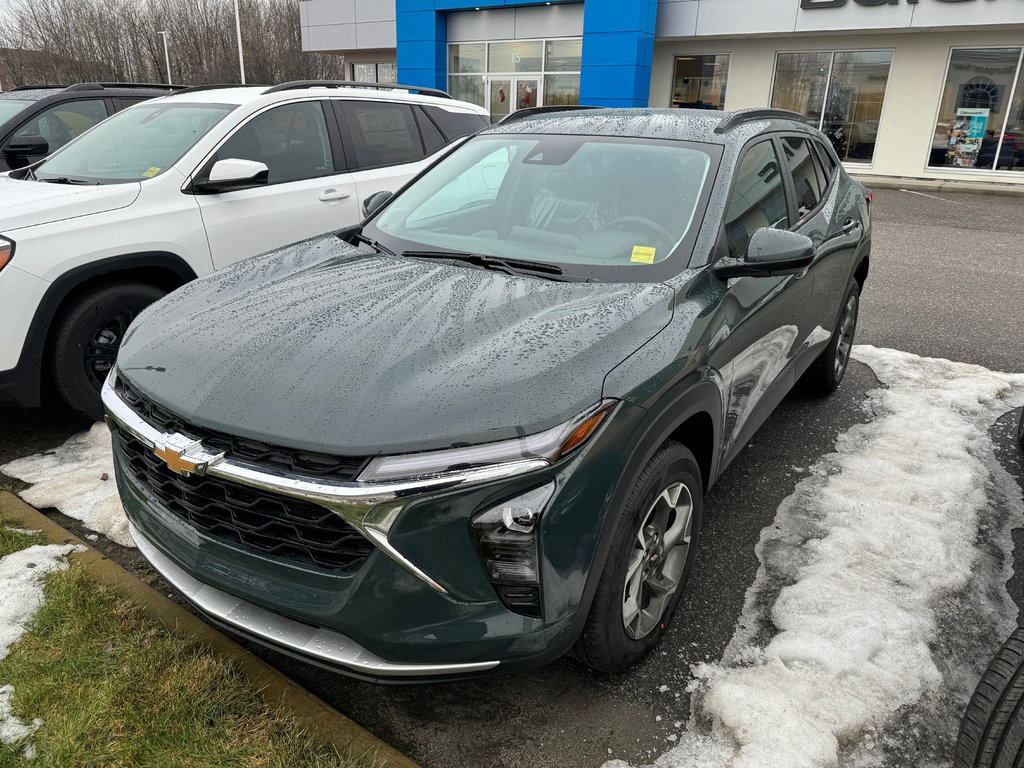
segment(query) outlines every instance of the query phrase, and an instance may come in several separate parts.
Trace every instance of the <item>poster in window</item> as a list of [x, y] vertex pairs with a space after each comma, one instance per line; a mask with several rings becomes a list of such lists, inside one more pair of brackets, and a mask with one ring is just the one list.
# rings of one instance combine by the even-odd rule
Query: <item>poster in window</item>
[[959, 108], [949, 130], [947, 155], [949, 160], [948, 164], [955, 167], [968, 168], [976, 167], [979, 153], [985, 133], [990, 113], [990, 109], [978, 108]]

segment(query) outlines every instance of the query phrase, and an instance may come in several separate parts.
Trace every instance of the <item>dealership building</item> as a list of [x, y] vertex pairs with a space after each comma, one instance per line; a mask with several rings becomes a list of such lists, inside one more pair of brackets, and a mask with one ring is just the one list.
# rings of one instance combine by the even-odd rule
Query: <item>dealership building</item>
[[1024, 184], [1024, 0], [586, 0], [582, 2], [516, 2], [512, 0], [300, 0], [303, 48], [343, 53], [351, 79], [435, 87], [488, 108], [494, 120], [526, 106], [574, 104], [697, 108], [709, 110], [772, 106], [799, 111], [827, 134], [846, 166], [858, 174]]

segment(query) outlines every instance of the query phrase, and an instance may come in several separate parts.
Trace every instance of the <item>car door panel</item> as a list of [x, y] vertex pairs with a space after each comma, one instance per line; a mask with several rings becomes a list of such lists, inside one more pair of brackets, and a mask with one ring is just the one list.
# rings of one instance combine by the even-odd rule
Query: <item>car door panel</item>
[[321, 101], [308, 100], [275, 106], [254, 116], [228, 137], [198, 176], [208, 175], [214, 161], [231, 157], [265, 162], [269, 170], [269, 182], [264, 186], [216, 194], [197, 195], [215, 266], [219, 268], [242, 259], [356, 223], [361, 217], [356, 204], [355, 187], [351, 177], [344, 169], [338, 170], [337, 156]]
[[[729, 280], [723, 306], [733, 358], [722, 369], [728, 394], [725, 409], [722, 446], [723, 466], [731, 460], [791, 387], [795, 379], [794, 367], [802, 342], [810, 332], [812, 281], [806, 269], [802, 274], [770, 277], [742, 277]], [[779, 159], [781, 150], [773, 140], [761, 138], [746, 148], [734, 178], [720, 243], [719, 256], [745, 257], [747, 244], [755, 231], [763, 227], [787, 228], [794, 217], [787, 172]]]

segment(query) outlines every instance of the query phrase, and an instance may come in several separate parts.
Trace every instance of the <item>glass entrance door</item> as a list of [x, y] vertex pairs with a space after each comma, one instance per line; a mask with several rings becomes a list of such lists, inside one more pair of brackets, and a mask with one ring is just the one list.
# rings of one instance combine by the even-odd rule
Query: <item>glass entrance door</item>
[[514, 111], [525, 108], [534, 107], [543, 104], [541, 92], [542, 82], [541, 78], [536, 76], [493, 75], [488, 77], [488, 107], [492, 123], [498, 121]]
[[540, 91], [540, 79], [536, 77], [524, 77], [519, 76], [515, 77], [516, 95], [515, 110], [538, 106], [542, 103]]
[[503, 77], [490, 77], [489, 82], [489, 107], [491, 122], [495, 123], [510, 113], [513, 95], [512, 90], [513, 83], [511, 78]]

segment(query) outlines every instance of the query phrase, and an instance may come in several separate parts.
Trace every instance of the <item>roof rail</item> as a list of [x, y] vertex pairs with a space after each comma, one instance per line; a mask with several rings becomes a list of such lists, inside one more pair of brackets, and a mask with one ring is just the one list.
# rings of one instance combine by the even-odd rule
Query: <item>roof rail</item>
[[403, 85], [394, 83], [366, 83], [354, 81], [334, 80], [305, 80], [286, 82], [269, 88], [262, 93], [269, 94], [289, 90], [320, 87], [331, 88], [363, 88], [383, 90], [403, 90], [442, 98], [453, 99], [450, 94], [441, 90], [427, 87]]
[[226, 83], [224, 84], [210, 84], [184, 87], [175, 94], [185, 94], [220, 89], [234, 88], [255, 87], [248, 85], [244, 85], [237, 83]]
[[159, 90], [169, 90], [178, 91], [184, 89], [186, 86], [178, 85], [147, 83], [115, 82], [90, 82], [86, 83], [78, 83], [67, 87], [67, 91], [80, 91], [103, 90], [109, 88], [141, 88]]
[[555, 113], [565, 111], [574, 111], [600, 108], [600, 107], [588, 105], [548, 105], [546, 106], [538, 106], [525, 108], [514, 111], [504, 117], [495, 124], [500, 125], [506, 125], [535, 115]]
[[8, 92], [29, 90], [48, 89], [65, 89], [69, 86], [65, 84], [41, 84], [39, 85], [23, 85], [12, 88]]
[[752, 108], [737, 111], [727, 115], [721, 120], [714, 130], [716, 134], [724, 133], [743, 123], [756, 120], [775, 119], [789, 119], [807, 123], [807, 117], [800, 113], [784, 109], [770, 108]]

